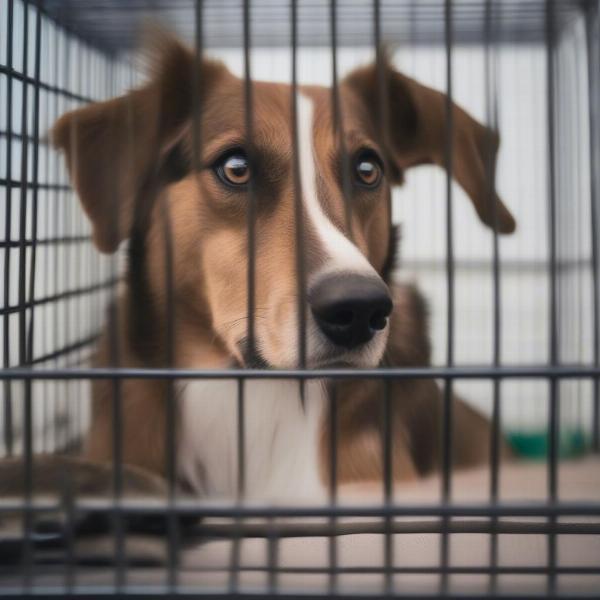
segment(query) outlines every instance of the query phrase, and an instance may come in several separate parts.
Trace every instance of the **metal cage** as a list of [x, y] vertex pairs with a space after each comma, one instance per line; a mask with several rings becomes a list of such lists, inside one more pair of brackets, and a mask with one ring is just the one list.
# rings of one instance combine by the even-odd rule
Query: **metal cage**
[[[600, 166], [600, 8], [597, 0], [290, 0], [126, 0], [0, 0], [0, 269], [3, 281], [0, 314], [2, 400], [0, 456], [23, 481], [20, 496], [0, 498], [0, 595], [144, 596], [436, 597], [554, 595], [597, 597], [600, 587], [600, 502], [561, 485], [564, 464], [577, 454], [583, 474], [598, 472], [600, 347], [598, 267]], [[394, 193], [394, 219], [403, 223], [402, 257], [396, 277], [414, 277], [430, 301], [434, 359], [430, 368], [320, 369], [266, 370], [262, 368], [200, 371], [160, 368], [94, 368], [89, 362], [122, 271], [122, 253], [106, 258], [93, 249], [89, 224], [70, 185], [63, 161], [48, 140], [47, 131], [61, 114], [87, 103], [110, 98], [138, 84], [143, 76], [133, 55], [141, 24], [149, 17], [175, 31], [201, 53], [220, 57], [244, 78], [284, 77], [294, 89], [302, 76], [337, 86], [338, 72], [375, 56], [387, 45], [401, 69], [441, 89], [500, 131], [503, 142], [496, 182], [521, 224], [514, 242], [482, 231], [471, 214], [464, 213], [450, 176], [425, 168]], [[384, 427], [385, 482], [380, 503], [338, 503], [334, 467], [329, 502], [310, 506], [228, 503], [180, 496], [175, 484], [175, 381], [203, 378], [238, 381], [238, 436], [244, 436], [244, 383], [257, 379], [380, 379], [383, 416], [390, 410], [389, 382], [400, 379], [435, 378], [444, 388], [442, 468], [435, 497], [426, 502], [396, 499], [390, 477], [391, 430]], [[170, 381], [166, 429], [169, 471], [165, 495], [157, 500], [124, 499], [119, 418], [115, 418], [110, 498], [81, 498], [70, 490], [68, 478], [56, 482], [58, 497], [38, 497], [35, 459], [40, 453], [76, 456], [90, 418], [90, 381], [103, 378], [113, 381], [116, 404], [121, 383], [131, 378]], [[479, 498], [463, 498], [451, 467], [452, 389], [458, 389], [489, 415], [496, 440]], [[504, 473], [497, 450], [501, 431], [521, 453], [537, 456], [536, 470], [543, 482], [537, 495], [503, 495]], [[318, 539], [316, 556], [301, 550], [305, 538]], [[514, 549], [535, 547], [537, 559], [528, 562]], [[349, 559], [345, 540], [365, 550]], [[333, 439], [337, 398], [330, 398]], [[248, 273], [251, 287], [254, 256], [250, 247]], [[205, 549], [215, 547], [219, 561]]]

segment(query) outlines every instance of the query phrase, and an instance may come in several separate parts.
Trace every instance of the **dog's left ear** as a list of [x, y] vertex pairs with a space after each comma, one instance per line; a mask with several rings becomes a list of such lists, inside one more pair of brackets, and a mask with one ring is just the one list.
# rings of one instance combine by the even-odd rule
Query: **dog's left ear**
[[[383, 107], [388, 113], [389, 131], [387, 139], [381, 140], [382, 146], [387, 146], [387, 158], [401, 173], [410, 167], [430, 163], [445, 167], [447, 124], [447, 96], [416, 81], [394, 70], [386, 58], [379, 69], [376, 64], [355, 70], [345, 78], [343, 85], [357, 94], [361, 100], [367, 104], [368, 112], [376, 121], [373, 125], [378, 132], [381, 103], [379, 97], [379, 84], [385, 94]], [[469, 196], [480, 218], [485, 224], [501, 233], [512, 233], [516, 226], [515, 219], [496, 193], [493, 182], [499, 139], [498, 133], [484, 126], [452, 102], [452, 174]]]

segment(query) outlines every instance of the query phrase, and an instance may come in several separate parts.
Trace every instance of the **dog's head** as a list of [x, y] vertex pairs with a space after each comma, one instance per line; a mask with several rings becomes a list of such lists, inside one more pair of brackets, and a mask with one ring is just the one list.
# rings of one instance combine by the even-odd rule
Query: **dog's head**
[[[270, 366], [291, 367], [299, 363], [298, 264], [303, 264], [306, 299], [306, 365], [315, 366], [339, 363], [373, 367], [381, 360], [388, 335], [387, 320], [393, 305], [386, 282], [393, 250], [389, 189], [402, 181], [404, 170], [423, 163], [446, 164], [447, 97], [393, 70], [387, 62], [354, 71], [339, 84], [339, 119], [335, 119], [331, 89], [299, 86], [294, 100], [289, 85], [259, 82], [251, 83], [251, 136], [247, 132], [245, 84], [220, 63], [204, 60], [200, 64], [194, 54], [169, 37], [160, 41], [151, 79], [145, 86], [108, 102], [90, 105], [63, 116], [53, 129], [54, 141], [66, 154], [70, 175], [93, 226], [94, 241], [100, 250], [112, 253], [124, 239], [131, 238], [133, 261], [131, 285], [138, 288], [137, 306], [153, 305], [161, 316], [170, 297], [177, 321], [210, 330], [215, 340], [243, 365], [259, 357]], [[452, 104], [452, 173], [471, 199], [481, 220], [501, 232], [511, 232], [516, 224], [491, 185], [499, 137]], [[254, 348], [248, 348], [249, 217], [254, 220]], [[159, 327], [160, 319], [146, 327]], [[292, 115], [296, 112], [295, 137]]]

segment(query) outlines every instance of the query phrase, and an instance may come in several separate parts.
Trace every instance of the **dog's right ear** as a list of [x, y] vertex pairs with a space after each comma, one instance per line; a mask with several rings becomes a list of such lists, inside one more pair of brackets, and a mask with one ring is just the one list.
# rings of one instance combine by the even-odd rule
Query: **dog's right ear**
[[[219, 77], [228, 72], [222, 63], [204, 60], [199, 64], [191, 51], [167, 34], [155, 32], [150, 49], [151, 68], [150, 79], [147, 84], [122, 96], [105, 102], [92, 104], [63, 115], [56, 123], [51, 133], [54, 146], [64, 151], [71, 180], [93, 225], [93, 238], [98, 249], [104, 252], [114, 252], [122, 240], [128, 237], [132, 224], [136, 196], [145, 179], [157, 169], [182, 137], [193, 115], [193, 97], [201, 102]], [[199, 92], [194, 94], [194, 77], [199, 81]]]
[[[401, 175], [405, 170], [423, 164], [436, 164], [445, 168], [446, 160], [448, 125], [447, 119], [448, 96], [424, 85], [395, 70], [387, 55], [378, 69], [377, 63], [352, 71], [343, 81], [367, 106], [367, 115], [379, 115], [382, 101], [389, 117], [389, 140], [382, 139], [381, 144], [391, 164], [395, 165], [397, 173], [394, 183], [402, 182]], [[450, 105], [452, 117], [452, 135], [450, 147], [452, 154], [452, 175], [466, 192], [482, 222], [501, 233], [511, 234], [516, 228], [515, 219], [494, 189], [494, 176], [499, 140], [498, 134], [480, 123], [452, 101]], [[385, 95], [379, 99], [380, 88]], [[378, 129], [379, 124], [374, 122], [374, 130]]]

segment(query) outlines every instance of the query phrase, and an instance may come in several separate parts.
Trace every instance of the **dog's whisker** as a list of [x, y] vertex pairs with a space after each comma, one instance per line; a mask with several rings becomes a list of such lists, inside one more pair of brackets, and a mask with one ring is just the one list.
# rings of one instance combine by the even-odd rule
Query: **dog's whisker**
[[[227, 333], [233, 329], [233, 328], [242, 323], [250, 319], [247, 317], [240, 317], [242, 318], [235, 319], [231, 321], [226, 322], [223, 326], [223, 333]], [[257, 321], [261, 320], [266, 321], [267, 319], [266, 317], [255, 315], [254, 319]]]

